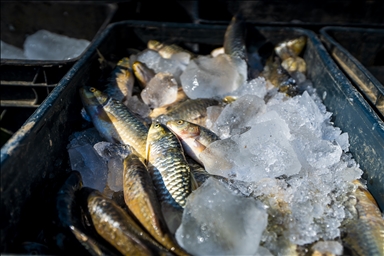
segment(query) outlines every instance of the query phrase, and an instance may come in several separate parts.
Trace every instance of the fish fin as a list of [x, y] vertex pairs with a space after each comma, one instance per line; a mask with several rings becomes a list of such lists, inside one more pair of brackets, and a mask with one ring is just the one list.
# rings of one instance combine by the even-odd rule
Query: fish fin
[[149, 166], [149, 162], [150, 148], [150, 144], [147, 139], [146, 148], [146, 155], [144, 161], [145, 165]]
[[106, 60], [105, 58], [97, 48], [96, 50], [99, 57], [98, 60], [100, 64], [102, 64], [107, 61]]
[[192, 172], [190, 172], [191, 180], [191, 188], [193, 192], [195, 190], [199, 187], [197, 182]]

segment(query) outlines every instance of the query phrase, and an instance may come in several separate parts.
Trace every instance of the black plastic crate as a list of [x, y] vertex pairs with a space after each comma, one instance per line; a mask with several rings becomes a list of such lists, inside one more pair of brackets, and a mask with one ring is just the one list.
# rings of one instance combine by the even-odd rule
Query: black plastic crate
[[[1, 40], [17, 47], [22, 48], [27, 35], [32, 34], [41, 29], [45, 29], [51, 32], [64, 35], [75, 38], [84, 39], [91, 41], [109, 24], [117, 8], [117, 4], [62, 2], [22, 2], [10, 1], [1, 3], [0, 9], [1, 13]], [[1, 59], [0, 84], [0, 101], [1, 107], [0, 112], [3, 113], [0, 126], [11, 133], [17, 131], [28, 117], [25, 113], [32, 113], [30, 109], [36, 109], [44, 100], [73, 65], [86, 51], [81, 55], [73, 59], [57, 61], [9, 59]]]
[[262, 24], [284, 26], [294, 26], [317, 30], [325, 26], [337, 25], [367, 27], [384, 27], [384, 17], [381, 12], [384, 8], [384, 2], [380, 0], [364, 1], [360, 1], [342, 0], [338, 1], [326, 0], [315, 0], [311, 1], [301, 0], [255, 0], [251, 1], [243, 0], [215, 0], [211, 1], [198, 1], [198, 20], [203, 23], [216, 24], [227, 24], [234, 15], [240, 12], [246, 20]]
[[[18, 252], [21, 243], [25, 241], [38, 241], [41, 230], [50, 225], [47, 202], [53, 202], [57, 189], [54, 184], [69, 170], [67, 147], [69, 137], [73, 132], [81, 130], [83, 122], [80, 112], [82, 106], [78, 90], [80, 86], [97, 84], [100, 74], [97, 49], [108, 59], [117, 60], [128, 55], [127, 48], [145, 49], [148, 40], [153, 39], [170, 42], [185, 46], [189, 44], [198, 45], [199, 53], [206, 54], [215, 47], [222, 45], [226, 26], [165, 23], [138, 21], [125, 21], [110, 25], [100, 36], [81, 59], [69, 71], [45, 101], [1, 150], [2, 182], [1, 186], [2, 210], [1, 227], [2, 231], [1, 244], [1, 252]], [[324, 103], [333, 114], [333, 122], [344, 131], [349, 133], [350, 143], [350, 150], [365, 173], [369, 188], [378, 201], [382, 209], [384, 209], [384, 189], [382, 185], [384, 181], [384, 157], [384, 125], [366, 102], [340, 71], [314, 33], [308, 30], [294, 28], [256, 27], [262, 36], [275, 43], [290, 37], [304, 35], [309, 38], [304, 54], [308, 67], [308, 76], [312, 81], [318, 92], [324, 99]], [[25, 223], [33, 223], [27, 229]], [[255, 35], [248, 33], [248, 38]]]
[[337, 63], [346, 74], [356, 87], [365, 97], [377, 111], [384, 121], [384, 33], [384, 29], [368, 29], [344, 27], [326, 27], [321, 29], [321, 37], [330, 53]]

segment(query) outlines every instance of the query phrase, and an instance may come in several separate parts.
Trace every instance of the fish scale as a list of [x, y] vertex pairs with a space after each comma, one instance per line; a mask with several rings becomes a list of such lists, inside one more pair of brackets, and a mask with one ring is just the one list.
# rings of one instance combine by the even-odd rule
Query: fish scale
[[185, 158], [181, 144], [175, 135], [164, 125], [157, 123], [153, 123], [148, 133], [147, 144], [147, 159], [152, 166], [155, 167], [161, 176], [161, 180], [156, 177], [156, 171], [153, 171], [157, 183], [156, 185], [161, 195], [166, 195], [166, 189], [178, 205], [184, 208], [187, 196], [192, 192], [192, 182], [193, 182], [188, 164]]

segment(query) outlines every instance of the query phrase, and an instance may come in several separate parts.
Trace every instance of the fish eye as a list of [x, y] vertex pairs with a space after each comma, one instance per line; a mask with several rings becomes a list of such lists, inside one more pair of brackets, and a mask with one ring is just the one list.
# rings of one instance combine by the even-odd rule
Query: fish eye
[[96, 89], [92, 87], [88, 90], [90, 90], [90, 92], [95, 92], [96, 90]]
[[181, 125], [185, 122], [183, 120], [179, 120], [178, 119], [177, 124]]
[[153, 126], [156, 128], [159, 128], [160, 127], [159, 123], [157, 123]]

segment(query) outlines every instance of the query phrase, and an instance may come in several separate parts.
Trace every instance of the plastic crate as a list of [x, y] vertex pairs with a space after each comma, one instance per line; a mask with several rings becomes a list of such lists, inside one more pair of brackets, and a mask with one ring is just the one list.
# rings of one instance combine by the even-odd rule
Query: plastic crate
[[[112, 24], [103, 32], [86, 53], [65, 76], [44, 102], [22, 127], [1, 150], [2, 180], [1, 188], [2, 208], [1, 228], [2, 232], [1, 243], [3, 252], [15, 252], [23, 241], [35, 241], [42, 228], [51, 225], [47, 205], [54, 200], [56, 190], [54, 185], [69, 169], [67, 148], [69, 136], [74, 132], [81, 130], [83, 122], [80, 112], [82, 105], [78, 90], [80, 86], [97, 84], [100, 74], [97, 49], [107, 58], [117, 60], [127, 55], [127, 48], [145, 49], [148, 40], [153, 39], [175, 43], [184, 46], [188, 44], [198, 45], [199, 53], [208, 54], [212, 48], [222, 45], [226, 26], [165, 23], [138, 21], [125, 21]], [[319, 95], [323, 96], [325, 105], [334, 113], [333, 120], [342, 130], [349, 133], [350, 141], [350, 150], [365, 172], [369, 188], [383, 209], [384, 181], [384, 157], [384, 126], [375, 113], [337, 67], [315, 34], [308, 30], [293, 28], [256, 27], [262, 36], [276, 43], [289, 37], [304, 35], [309, 38], [304, 54], [309, 70], [308, 76], [312, 81]], [[248, 37], [255, 35], [248, 33]], [[25, 223], [30, 224], [27, 229]]]
[[198, 21], [207, 24], [228, 24], [231, 18], [240, 11], [245, 19], [260, 24], [264, 24], [282, 26], [294, 26], [317, 30], [325, 26], [335, 26], [339, 25], [347, 26], [370, 27], [384, 27], [384, 17], [381, 12], [384, 8], [384, 2], [380, 0], [364, 1], [358, 1], [342, 0], [338, 1], [316, 0], [311, 1], [301, 0], [256, 0], [252, 1], [242, 0], [215, 0], [211, 1], [198, 1]]
[[337, 63], [360, 92], [364, 95], [367, 100], [384, 120], [384, 42], [384, 29], [368, 29], [344, 27], [325, 27], [320, 30], [321, 37], [330, 53]]
[[[84, 39], [91, 41], [109, 24], [117, 8], [117, 4], [112, 4], [57, 2], [1, 2], [1, 40], [9, 44], [22, 48], [27, 35], [32, 34], [41, 29], [45, 29], [51, 32], [64, 35], [75, 38]], [[87, 51], [85, 50], [82, 55], [69, 60], [53, 61], [10, 59], [1, 59], [0, 84], [0, 105], [2, 136], [4, 128], [10, 134], [16, 132], [33, 111], [39, 106], [73, 65]], [[5, 139], [1, 141], [0, 146], [4, 145]]]

